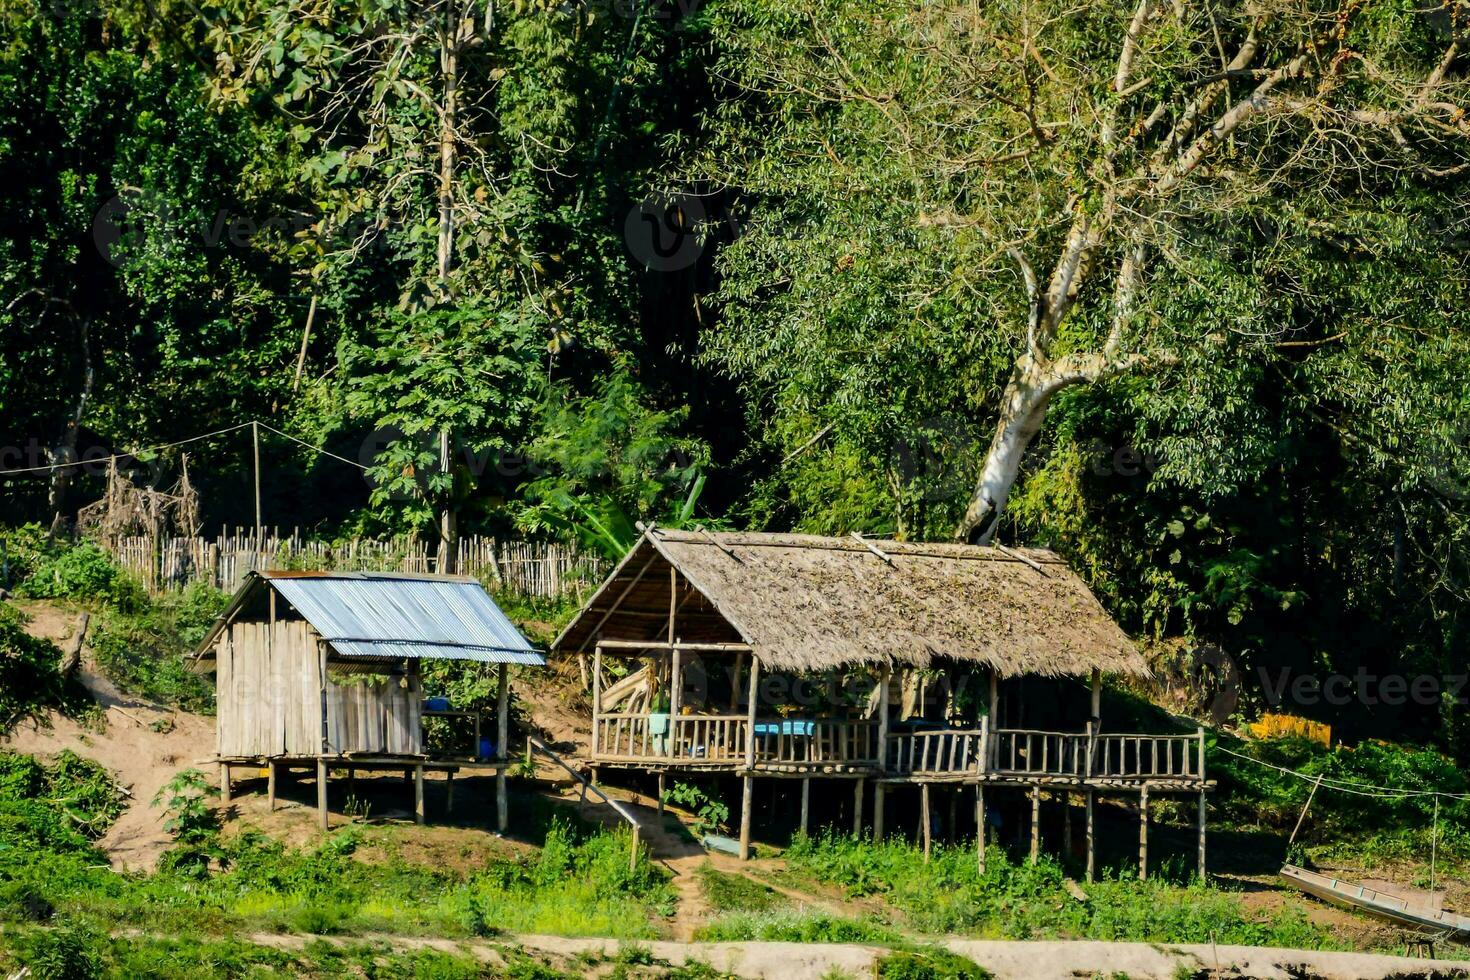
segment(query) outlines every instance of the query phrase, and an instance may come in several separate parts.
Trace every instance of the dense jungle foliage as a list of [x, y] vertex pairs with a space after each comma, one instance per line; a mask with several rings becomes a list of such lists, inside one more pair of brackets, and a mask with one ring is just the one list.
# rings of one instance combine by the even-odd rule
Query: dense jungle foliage
[[[1470, 743], [1461, 687], [1470, 651], [1470, 446], [1470, 140], [1466, 3], [1300, 0], [1218, 6], [809, 0], [521, 0], [462, 5], [433, 0], [2, 1], [0, 49], [0, 445], [0, 522], [69, 529], [81, 507], [103, 494], [109, 454], [138, 485], [197, 488], [204, 528], [254, 524], [250, 429], [256, 419], [341, 459], [263, 431], [264, 522], [321, 535], [437, 530], [440, 513], [455, 512], [460, 530], [559, 537], [617, 554], [638, 520], [947, 539], [963, 521], [1008, 395], [1029, 365], [1075, 374], [1048, 391], [1004, 512], [990, 518], [996, 541], [1056, 547], [1134, 635], [1220, 648], [1238, 667], [1248, 712], [1297, 675], [1358, 677], [1346, 698], [1296, 698], [1291, 710], [1333, 722], [1341, 733], [1422, 740], [1466, 759]], [[1388, 675], [1438, 679], [1426, 701], [1380, 690]], [[161, 451], [143, 450], [219, 430], [225, 434]]]

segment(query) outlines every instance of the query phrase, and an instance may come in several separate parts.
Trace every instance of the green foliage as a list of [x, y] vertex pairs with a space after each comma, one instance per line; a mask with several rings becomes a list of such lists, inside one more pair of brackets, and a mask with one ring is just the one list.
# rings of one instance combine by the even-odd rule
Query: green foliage
[[901, 951], [882, 956], [877, 963], [877, 976], [886, 980], [988, 980], [994, 974], [965, 958], [937, 947], [914, 951]]
[[63, 924], [55, 929], [32, 932], [27, 936], [20, 952], [21, 960], [38, 980], [90, 980], [102, 976], [102, 957], [98, 948], [100, 944], [99, 937], [85, 929]]
[[33, 637], [24, 629], [24, 617], [12, 606], [0, 602], [0, 734], [7, 733], [20, 719], [39, 716], [48, 709], [62, 706], [66, 700], [65, 686], [59, 672], [60, 650], [48, 641]]
[[637, 867], [629, 867], [630, 835], [621, 831], [578, 838], [566, 824], [556, 820], [548, 830], [542, 852], [533, 862], [498, 862], [470, 879], [461, 899], [464, 921], [471, 932], [478, 935], [523, 932], [547, 932], [565, 935], [604, 935], [623, 938], [653, 938], [647, 917], [650, 906], [671, 912], [674, 900], [664, 873], [650, 862], [645, 849], [640, 849]]
[[695, 834], [701, 836], [711, 830], [717, 830], [725, 826], [730, 816], [729, 807], [720, 799], [713, 797], [696, 785], [676, 781], [673, 786], [665, 790], [664, 798], [666, 802], [681, 806], [693, 812], [695, 816], [693, 827]]
[[765, 912], [779, 905], [778, 895], [773, 889], [743, 876], [719, 871], [708, 861], [697, 868], [698, 879], [705, 898], [712, 909], [718, 913], [741, 912]]
[[146, 601], [141, 585], [129, 576], [96, 544], [86, 541], [73, 545], [59, 545], [49, 548], [38, 558], [26, 579], [18, 587], [18, 593], [27, 597], [41, 599], [64, 599], [101, 607], [111, 607], [126, 612], [134, 611]]
[[1087, 886], [1088, 901], [1078, 901], [1065, 890], [1062, 868], [1047, 860], [1016, 865], [994, 848], [987, 856], [986, 874], [978, 873], [972, 848], [938, 847], [927, 864], [918, 850], [898, 840], [876, 844], [837, 835], [795, 842], [786, 854], [791, 870], [817, 881], [839, 885], [855, 895], [878, 895], [902, 915], [907, 926], [927, 935], [961, 934], [1013, 939], [1061, 938], [1148, 942], [1210, 942], [1334, 949], [1339, 941], [1298, 914], [1259, 919], [1247, 913], [1233, 894], [1194, 883], [1180, 887], [1153, 876], [1146, 882], [1109, 877]]
[[663, 411], [648, 409], [633, 378], [619, 370], [599, 381], [596, 396], [569, 399], [567, 391], [555, 392], [544, 413], [543, 427], [528, 452], [533, 472], [540, 474], [523, 489], [528, 503], [516, 517], [525, 530], [571, 536], [615, 562], [624, 555], [639, 535], [634, 524], [640, 520], [675, 527], [691, 524], [703, 489], [710, 451], [703, 443], [677, 434], [689, 410]]
[[198, 581], [184, 589], [144, 603], [131, 612], [110, 609], [103, 612], [92, 633], [90, 643], [97, 665], [121, 690], [193, 711], [212, 711], [215, 691], [211, 680], [188, 669], [185, 658], [203, 638], [210, 625], [227, 604], [229, 596]]
[[901, 934], [886, 925], [869, 920], [838, 916], [824, 911], [794, 910], [788, 908], [753, 912], [736, 912], [715, 918], [696, 932], [696, 939], [709, 942], [742, 941], [811, 943], [850, 943], [891, 945], [903, 942]]

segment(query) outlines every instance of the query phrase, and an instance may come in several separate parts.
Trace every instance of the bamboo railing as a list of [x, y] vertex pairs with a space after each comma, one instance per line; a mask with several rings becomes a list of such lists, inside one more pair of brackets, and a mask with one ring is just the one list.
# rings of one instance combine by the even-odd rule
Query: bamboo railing
[[747, 715], [597, 714], [593, 727], [593, 759], [611, 762], [660, 762], [669, 764], [784, 767], [841, 766], [870, 769], [896, 776], [1040, 779], [1116, 782], [1203, 782], [1205, 744], [1202, 730], [1192, 734], [1095, 733], [1090, 723], [1084, 732], [989, 728], [986, 718], [978, 729], [951, 729], [889, 734], [880, 757], [878, 724], [867, 720], [813, 719], [755, 719], [753, 739]]

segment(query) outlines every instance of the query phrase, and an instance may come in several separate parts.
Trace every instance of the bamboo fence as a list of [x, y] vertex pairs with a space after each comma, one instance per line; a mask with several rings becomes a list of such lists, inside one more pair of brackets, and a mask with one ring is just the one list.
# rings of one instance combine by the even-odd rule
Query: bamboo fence
[[[303, 538], [298, 531], [286, 536], [274, 528], [257, 537], [252, 529], [238, 529], [211, 539], [199, 537], [125, 537], [98, 542], [153, 595], [180, 588], [201, 580], [217, 588], [232, 590], [253, 570], [385, 571], [432, 574], [438, 570], [437, 543], [411, 536], [380, 539], [356, 538], [333, 542]], [[571, 596], [581, 600], [600, 580], [606, 569], [599, 557], [559, 543], [506, 540], [472, 535], [459, 540], [456, 570], [484, 581], [491, 589], [534, 598], [555, 599]]]

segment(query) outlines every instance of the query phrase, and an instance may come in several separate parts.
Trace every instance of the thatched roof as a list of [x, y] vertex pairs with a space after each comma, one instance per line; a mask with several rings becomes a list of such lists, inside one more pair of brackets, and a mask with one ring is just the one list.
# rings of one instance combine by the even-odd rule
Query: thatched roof
[[644, 536], [552, 646], [555, 651], [589, 650], [599, 639], [666, 640], [671, 582], [678, 611], [675, 635], [684, 642], [741, 642], [767, 667], [780, 670], [815, 671], [860, 664], [893, 663], [925, 667], [937, 657], [983, 664], [1003, 675], [1087, 676], [1094, 668], [1106, 673], [1146, 675], [1144, 659], [1076, 574], [1053, 551], [744, 532], [711, 533], [652, 529]]

